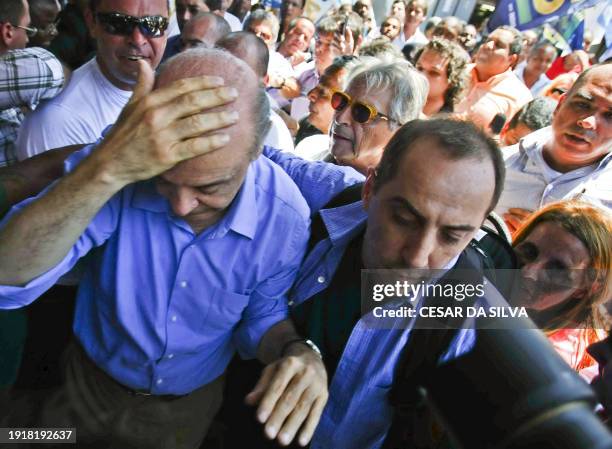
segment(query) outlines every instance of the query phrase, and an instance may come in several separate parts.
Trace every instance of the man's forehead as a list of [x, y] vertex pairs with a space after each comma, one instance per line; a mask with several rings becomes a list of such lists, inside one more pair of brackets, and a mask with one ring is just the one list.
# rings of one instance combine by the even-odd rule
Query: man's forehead
[[98, 5], [97, 9], [101, 11], [111, 11], [120, 12], [136, 16], [149, 15], [153, 15], [157, 14], [162, 15], [166, 15], [169, 13], [167, 0], [101, 0]]

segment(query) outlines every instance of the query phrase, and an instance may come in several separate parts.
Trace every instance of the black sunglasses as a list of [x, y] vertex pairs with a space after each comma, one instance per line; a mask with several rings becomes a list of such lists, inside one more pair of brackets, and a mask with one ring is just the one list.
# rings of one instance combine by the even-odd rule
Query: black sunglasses
[[107, 33], [117, 35], [128, 36], [132, 34], [136, 25], [144, 36], [153, 38], [163, 36], [169, 24], [168, 18], [159, 15], [153, 16], [136, 17], [112, 12], [114, 13], [96, 13], [96, 17], [99, 22]]

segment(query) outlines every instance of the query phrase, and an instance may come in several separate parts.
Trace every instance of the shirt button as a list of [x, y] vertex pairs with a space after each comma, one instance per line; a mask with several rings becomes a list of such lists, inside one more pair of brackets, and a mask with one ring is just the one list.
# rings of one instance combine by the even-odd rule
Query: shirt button
[[172, 359], [174, 356], [174, 354], [170, 354], [167, 356], [168, 359]]
[[181, 288], [183, 288], [187, 287], [188, 284], [187, 281], [181, 281], [179, 285], [180, 285]]
[[159, 378], [160, 379], [157, 379], [156, 383], [157, 385], [161, 385], [163, 383], [163, 379]]
[[324, 276], [320, 276], [317, 278], [317, 282], [322, 284], [323, 283], [327, 280], [326, 279]]
[[292, 300], [288, 301], [288, 305], [291, 306], [295, 305], [294, 304], [294, 302], [295, 301]]
[[177, 320], [177, 316], [175, 315], [174, 314], [171, 318], [172, 323], [173, 322], [176, 322]]

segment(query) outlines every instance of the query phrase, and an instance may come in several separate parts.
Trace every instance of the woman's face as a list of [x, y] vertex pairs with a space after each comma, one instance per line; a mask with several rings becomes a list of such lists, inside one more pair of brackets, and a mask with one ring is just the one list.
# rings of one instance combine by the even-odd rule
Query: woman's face
[[544, 222], [537, 225], [527, 237], [514, 248], [518, 259], [520, 270], [520, 276], [513, 290], [513, 298], [518, 304], [534, 310], [541, 311], [560, 307], [568, 301], [580, 299], [588, 290], [587, 275], [586, 271], [590, 263], [590, 258], [586, 247], [581, 240], [560, 226], [552, 222]]

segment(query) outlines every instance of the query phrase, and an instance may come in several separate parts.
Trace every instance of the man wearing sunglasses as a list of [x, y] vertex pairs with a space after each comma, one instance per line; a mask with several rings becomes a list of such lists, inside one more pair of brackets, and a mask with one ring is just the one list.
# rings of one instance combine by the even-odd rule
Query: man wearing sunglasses
[[578, 197], [589, 200], [608, 208], [612, 208], [612, 114], [612, 62], [594, 66], [581, 74], [568, 92], [561, 97], [553, 114], [552, 125], [525, 136], [515, 145], [505, 148], [507, 178], [496, 212], [503, 216], [510, 229], [515, 230], [534, 211], [551, 202]]
[[22, 160], [50, 149], [75, 144], [94, 142], [106, 127], [116, 121], [119, 114], [129, 99], [137, 77], [139, 60], [144, 60], [154, 69], [158, 66], [166, 44], [166, 30], [168, 26], [168, 8], [166, 0], [93, 0], [85, 14], [86, 21], [97, 44], [96, 58], [91, 60], [74, 72], [70, 83], [61, 95], [40, 107], [26, 119], [18, 140], [18, 158]]
[[4, 0], [0, 5], [0, 166], [8, 165], [16, 161], [15, 142], [26, 112], [34, 109], [41, 100], [51, 99], [59, 93], [64, 84], [64, 73], [61, 63], [49, 52], [40, 48], [24, 48], [28, 42], [28, 37], [37, 31], [31, 27], [28, 4], [23, 0]]

